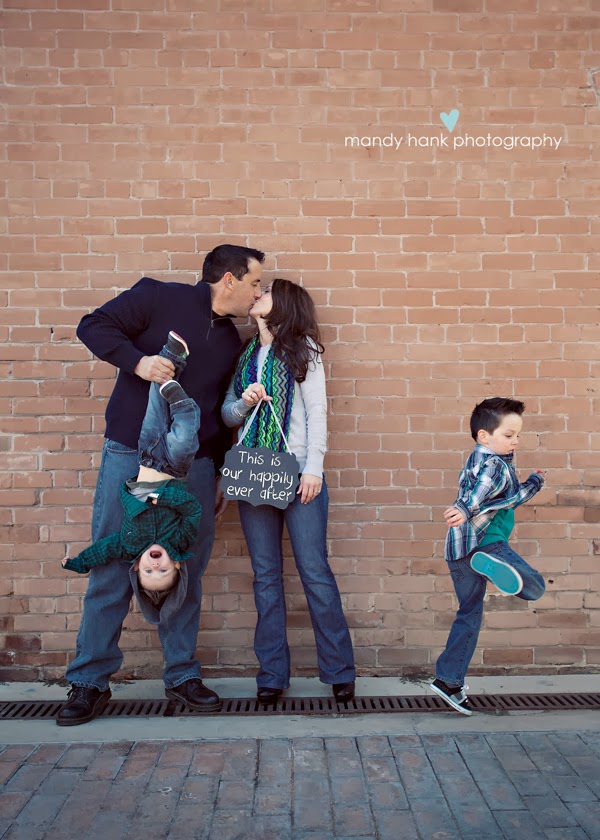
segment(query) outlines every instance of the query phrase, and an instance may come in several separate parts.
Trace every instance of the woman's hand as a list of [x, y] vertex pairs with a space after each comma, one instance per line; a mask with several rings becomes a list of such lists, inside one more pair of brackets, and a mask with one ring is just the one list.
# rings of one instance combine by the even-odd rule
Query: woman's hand
[[461, 511], [454, 507], [451, 507], [444, 511], [444, 516], [446, 523], [448, 527], [456, 527], [462, 525], [466, 520], [465, 516]]
[[69, 556], [65, 556], [61, 562], [61, 565], [64, 567], [67, 562], [71, 559]]
[[272, 399], [267, 393], [263, 385], [259, 383], [253, 383], [242, 393], [242, 400], [246, 405], [251, 407], [256, 405], [261, 400], [271, 401]]
[[306, 504], [315, 499], [321, 491], [322, 487], [322, 477], [306, 473], [301, 475], [300, 482], [297, 493], [301, 495], [301, 503]]
[[224, 512], [228, 505], [228, 500], [225, 496], [221, 486], [221, 478], [219, 477], [216, 487], [215, 504], [214, 519], [218, 520]]

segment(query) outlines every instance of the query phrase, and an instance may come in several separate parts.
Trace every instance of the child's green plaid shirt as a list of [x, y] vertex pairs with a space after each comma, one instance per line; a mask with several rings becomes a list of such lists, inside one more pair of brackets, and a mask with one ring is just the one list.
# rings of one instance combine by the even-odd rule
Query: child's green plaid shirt
[[68, 560], [64, 568], [80, 573], [86, 573], [95, 566], [105, 564], [113, 560], [134, 561], [149, 547], [154, 544], [161, 545], [174, 561], [184, 561], [193, 555], [188, 550], [197, 537], [202, 509], [196, 498], [187, 490], [183, 481], [172, 478], [157, 490], [156, 505], [150, 498], [144, 503], [129, 493], [125, 482], [120, 489], [120, 499], [124, 513], [124, 520], [120, 532], [112, 534], [96, 542], [75, 557]]

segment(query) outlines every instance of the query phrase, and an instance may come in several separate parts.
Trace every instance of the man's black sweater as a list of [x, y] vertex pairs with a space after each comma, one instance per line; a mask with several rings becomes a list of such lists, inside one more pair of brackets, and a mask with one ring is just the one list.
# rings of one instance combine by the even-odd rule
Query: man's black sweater
[[197, 403], [201, 410], [200, 445], [197, 457], [211, 456], [219, 469], [224, 455], [232, 436], [221, 421], [221, 406], [235, 366], [241, 345], [237, 330], [229, 317], [218, 317], [212, 311], [210, 286], [201, 282], [194, 286], [178, 283], [164, 283], [145, 276], [129, 290], [122, 293], [82, 319], [77, 330], [77, 336], [97, 357], [117, 367], [119, 372], [106, 412], [106, 437], [136, 450], [147, 403], [150, 383], [135, 375], [133, 371], [142, 357], [156, 355], [166, 342], [169, 329], [184, 337], [191, 354], [179, 380], [186, 391]]

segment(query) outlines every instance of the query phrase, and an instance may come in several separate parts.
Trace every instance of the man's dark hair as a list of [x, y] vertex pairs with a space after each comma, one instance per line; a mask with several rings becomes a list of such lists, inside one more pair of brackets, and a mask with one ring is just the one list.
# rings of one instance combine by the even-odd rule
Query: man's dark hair
[[261, 251], [254, 249], [235, 245], [225, 244], [216, 247], [208, 253], [204, 261], [202, 273], [202, 281], [211, 284], [217, 283], [228, 271], [240, 281], [249, 270], [248, 264], [250, 259], [254, 259], [263, 264], [266, 255]]
[[478, 430], [484, 430], [490, 434], [494, 432], [502, 422], [502, 418], [509, 414], [516, 414], [521, 416], [526, 408], [523, 402], [509, 398], [494, 397], [486, 399], [475, 406], [470, 419], [470, 427], [472, 438], [477, 441]]

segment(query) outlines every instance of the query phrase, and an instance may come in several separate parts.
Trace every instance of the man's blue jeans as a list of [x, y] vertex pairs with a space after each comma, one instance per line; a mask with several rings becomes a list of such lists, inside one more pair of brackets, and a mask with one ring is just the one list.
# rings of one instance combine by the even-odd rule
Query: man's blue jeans
[[[66, 679], [73, 684], [106, 689], [110, 678], [121, 666], [123, 657], [118, 645], [123, 622], [128, 612], [132, 594], [129, 576], [130, 562], [111, 562], [91, 569], [76, 648], [76, 657], [67, 669]], [[158, 624], [158, 630], [165, 661], [163, 676], [166, 687], [173, 687], [200, 675], [200, 665], [196, 658], [196, 648], [201, 602], [201, 577], [208, 563], [214, 539], [215, 476], [212, 459], [200, 458], [193, 462], [186, 484], [201, 504], [204, 512], [200, 522], [200, 532], [194, 548], [194, 556], [187, 561], [189, 576], [187, 595], [181, 607], [166, 625]], [[109, 440], [105, 440], [94, 502], [92, 529], [93, 542], [121, 529], [123, 515], [118, 493], [122, 483], [138, 474], [138, 451]]]
[[[138, 452], [139, 464], [172, 475], [176, 478], [185, 478], [190, 470], [199, 445], [198, 434], [200, 423], [200, 409], [192, 398], [188, 397], [170, 405], [161, 395], [158, 383], [153, 382], [150, 386], [147, 408], [138, 442]], [[160, 355], [172, 361], [176, 368], [175, 380], [185, 367], [185, 360], [170, 351], [166, 345], [161, 351]]]
[[328, 495], [325, 480], [322, 489], [312, 502], [301, 504], [299, 494], [285, 510], [266, 505], [255, 507], [246, 502], [238, 502], [241, 523], [248, 546], [254, 573], [254, 593], [258, 619], [255, 632], [254, 649], [259, 662], [257, 684], [259, 688], [288, 688], [290, 676], [290, 653], [286, 636], [286, 610], [283, 582], [282, 538], [284, 520], [287, 527], [297, 567], [306, 597], [315, 636], [320, 680], [327, 684], [345, 683], [355, 680], [353, 650], [347, 623], [342, 608], [339, 590], [327, 558], [326, 540], [328, 509]]
[[530, 601], [539, 599], [545, 593], [545, 583], [542, 575], [525, 562], [506, 542], [497, 542], [479, 547], [463, 558], [448, 563], [453, 583], [459, 603], [459, 609], [451, 629], [445, 649], [437, 660], [436, 669], [436, 677], [451, 686], [462, 686], [471, 660], [476, 647], [482, 622], [484, 598], [488, 581], [485, 577], [474, 571], [470, 565], [470, 557], [478, 551], [482, 551], [509, 564], [519, 572], [523, 580], [523, 589], [516, 597]]

